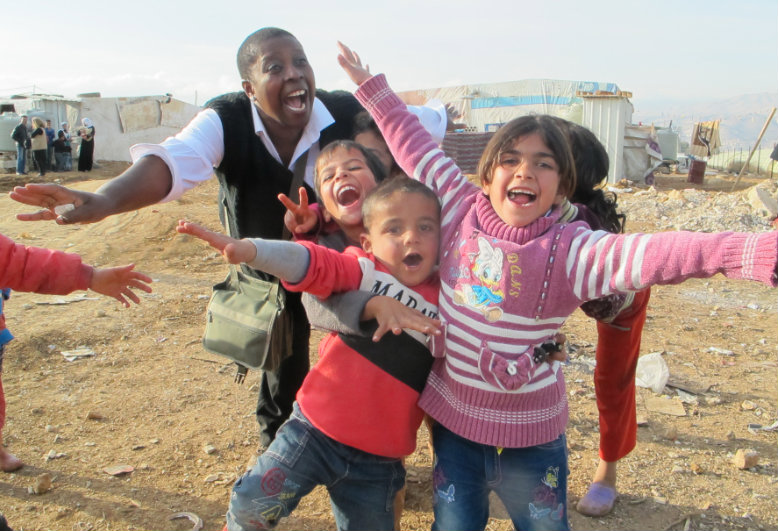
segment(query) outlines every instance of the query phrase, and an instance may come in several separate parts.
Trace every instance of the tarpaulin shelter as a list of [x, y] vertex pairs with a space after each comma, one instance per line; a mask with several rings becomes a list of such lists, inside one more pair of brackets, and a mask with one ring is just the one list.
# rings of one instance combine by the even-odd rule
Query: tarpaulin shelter
[[433, 98], [451, 106], [462, 115], [457, 120], [468, 125], [464, 132], [446, 134], [442, 148], [468, 173], [474, 173], [477, 161], [491, 133], [512, 119], [529, 114], [550, 114], [583, 125], [591, 130], [605, 146], [610, 159], [608, 182], [614, 183], [623, 178], [639, 181], [645, 180], [662, 161], [655, 131], [642, 129], [631, 124], [633, 107], [630, 101], [631, 93], [622, 91], [615, 83], [536, 79], [492, 84], [475, 84], [401, 92], [400, 96], [407, 104], [420, 105]]

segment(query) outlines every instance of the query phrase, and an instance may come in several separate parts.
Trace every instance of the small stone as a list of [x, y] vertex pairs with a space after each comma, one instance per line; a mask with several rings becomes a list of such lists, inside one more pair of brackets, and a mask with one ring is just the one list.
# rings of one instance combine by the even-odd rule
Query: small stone
[[678, 436], [678, 431], [676, 427], [672, 426], [665, 431], [664, 438], [673, 441], [677, 440]]
[[49, 424], [45, 426], [45, 431], [49, 433], [55, 433], [57, 432], [57, 428], [54, 426]]
[[750, 400], [746, 400], [741, 403], [741, 409], [744, 410], [749, 411], [757, 409], [757, 404]]
[[218, 450], [212, 445], [208, 444], [203, 447], [203, 450], [205, 453], [210, 455], [215, 453]]
[[691, 471], [696, 475], [701, 475], [704, 471], [703, 467], [694, 461], [690, 466]]
[[653, 498], [656, 503], [662, 505], [666, 505], [667, 503], [667, 499], [664, 497], [660, 497], [658, 496]]
[[107, 313], [103, 310], [98, 310], [95, 312], [95, 316], [99, 318], [106, 317]]
[[52, 476], [48, 473], [41, 473], [36, 479], [36, 484], [32, 489], [34, 494], [42, 494], [51, 490], [52, 484]]
[[706, 403], [710, 405], [719, 405], [723, 402], [720, 396], [706, 396], [705, 399]]
[[89, 411], [86, 416], [86, 419], [93, 420], [103, 420], [105, 417], [100, 413], [96, 411]]
[[743, 470], [751, 468], [757, 465], [759, 460], [759, 456], [758, 452], [752, 449], [738, 449], [732, 460], [733, 465], [738, 468]]
[[726, 436], [728, 440], [733, 441], [737, 439], [736, 435], [733, 431], [729, 431]]

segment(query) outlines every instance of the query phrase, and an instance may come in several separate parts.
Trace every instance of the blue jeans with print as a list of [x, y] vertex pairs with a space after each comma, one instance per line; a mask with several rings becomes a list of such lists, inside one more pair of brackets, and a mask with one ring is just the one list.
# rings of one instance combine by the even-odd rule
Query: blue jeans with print
[[17, 143], [17, 155], [16, 174], [22, 174], [26, 173], [26, 150], [23, 144]]
[[393, 505], [396, 493], [404, 486], [405, 472], [401, 460], [373, 455], [342, 444], [328, 437], [309, 423], [295, 402], [293, 414], [279, 429], [273, 441], [251, 470], [242, 476], [234, 485], [227, 514], [227, 530], [234, 531], [265, 529], [275, 526], [281, 518], [289, 515], [296, 507], [301, 499], [319, 484], [327, 487], [338, 530], [392, 530], [394, 522]]
[[484, 530], [489, 516], [489, 492], [494, 491], [502, 501], [510, 516], [515, 529], [522, 531], [569, 530], [567, 511], [567, 448], [564, 434], [552, 442], [525, 448], [500, 448], [481, 444], [460, 437], [439, 424], [435, 424], [433, 431], [435, 458], [433, 481], [434, 509], [435, 520], [431, 530], [460, 531]]

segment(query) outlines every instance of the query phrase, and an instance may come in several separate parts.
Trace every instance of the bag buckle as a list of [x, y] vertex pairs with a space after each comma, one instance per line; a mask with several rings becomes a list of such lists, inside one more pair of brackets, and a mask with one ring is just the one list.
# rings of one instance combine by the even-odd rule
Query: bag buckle
[[248, 370], [248, 368], [240, 364], [236, 364], [237, 368], [234, 380], [235, 384], [240, 384], [244, 383]]

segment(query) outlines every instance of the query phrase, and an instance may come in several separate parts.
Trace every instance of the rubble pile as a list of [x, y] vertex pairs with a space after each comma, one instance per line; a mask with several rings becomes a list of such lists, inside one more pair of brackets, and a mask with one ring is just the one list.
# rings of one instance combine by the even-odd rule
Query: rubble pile
[[628, 189], [608, 188], [617, 193], [619, 209], [628, 216], [627, 231], [633, 231], [634, 222], [639, 221], [651, 222], [657, 231], [680, 230], [707, 232], [729, 231], [752, 232], [761, 232], [772, 230], [775, 213], [761, 203], [755, 205], [754, 192], [758, 188], [762, 195], [773, 201], [778, 197], [778, 182], [766, 181], [750, 189], [734, 193], [720, 192], [710, 192], [696, 189], [674, 190], [665, 193], [652, 188], [626, 193]]

